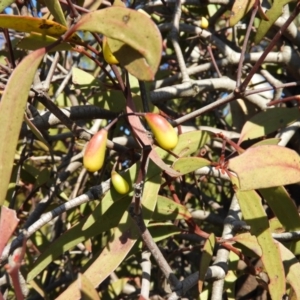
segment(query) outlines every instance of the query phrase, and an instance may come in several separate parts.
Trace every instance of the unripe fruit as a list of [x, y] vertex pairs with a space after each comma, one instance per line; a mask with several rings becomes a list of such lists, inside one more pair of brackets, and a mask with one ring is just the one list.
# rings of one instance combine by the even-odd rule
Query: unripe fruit
[[209, 25], [209, 22], [208, 21], [205, 17], [201, 17], [200, 25], [201, 23], [200, 27], [204, 29], [207, 29]]
[[103, 128], [93, 136], [86, 147], [83, 159], [83, 163], [85, 168], [89, 171], [91, 172], [95, 172], [101, 169], [103, 165], [105, 157], [106, 146], [107, 138], [108, 133], [106, 129]]
[[115, 171], [112, 171], [111, 174], [111, 180], [114, 187], [116, 191], [120, 194], [124, 194], [128, 193], [129, 189], [129, 186], [127, 182], [120, 174]]
[[103, 54], [105, 61], [109, 64], [118, 64], [119, 62], [115, 56], [113, 54], [110, 49], [107, 41], [107, 37], [104, 36], [103, 39]]
[[163, 117], [157, 114], [151, 113], [145, 113], [145, 118], [156, 140], [160, 147], [161, 147], [166, 150], [170, 150], [174, 148], [177, 144], [178, 142], [178, 138], [177, 134], [175, 130], [167, 120]]

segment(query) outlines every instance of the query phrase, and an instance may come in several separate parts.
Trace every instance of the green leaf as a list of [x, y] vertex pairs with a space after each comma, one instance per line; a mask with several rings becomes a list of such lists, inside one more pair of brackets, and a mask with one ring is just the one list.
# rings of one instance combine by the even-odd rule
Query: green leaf
[[266, 15], [269, 20], [262, 20], [257, 30], [257, 32], [254, 39], [254, 43], [257, 44], [264, 38], [271, 27], [275, 22], [282, 14], [283, 6], [289, 3], [295, 1], [293, 0], [274, 0], [272, 7], [266, 13]]
[[157, 221], [173, 220], [178, 219], [188, 219], [192, 218], [191, 214], [190, 213], [186, 207], [167, 198], [159, 195], [157, 200], [157, 204], [154, 212], [152, 218]]
[[199, 272], [198, 287], [199, 294], [201, 294], [202, 291], [206, 273], [209, 266], [212, 258], [215, 245], [215, 235], [212, 233], [211, 233], [205, 243], [203, 248], [201, 257], [200, 262]]
[[251, 234], [256, 237], [262, 251], [261, 259], [269, 277], [269, 291], [272, 299], [282, 299], [285, 292], [285, 276], [283, 267], [278, 247], [274, 242], [269, 227], [269, 223], [264, 209], [262, 206], [261, 199], [255, 191], [242, 191], [236, 190], [236, 196], [239, 202], [244, 219], [251, 227]]
[[[264, 189], [260, 189], [259, 191], [266, 201], [280, 222], [284, 227], [286, 231], [300, 231], [300, 217], [296, 206], [294, 202], [290, 197], [287, 192], [285, 188], [281, 186], [272, 188]], [[294, 253], [299, 253], [300, 249], [300, 241], [293, 241], [289, 248], [292, 249]]]
[[63, 12], [59, 1], [57, 0], [44, 0], [45, 3], [47, 7], [51, 13], [54, 17], [57, 22], [65, 26], [67, 26], [67, 23]]
[[[45, 49], [41, 49], [31, 53], [23, 59], [13, 72], [7, 84], [0, 102], [0, 118], [1, 122], [0, 131], [0, 140], [5, 142], [0, 143], [0, 162], [1, 160], [0, 169], [0, 206], [3, 204], [6, 194], [12, 170], [14, 158], [24, 113], [28, 97], [28, 94], [36, 71], [45, 53]], [[13, 117], [13, 123], [12, 120], [12, 115]]]
[[[180, 157], [186, 157], [198, 151], [206, 144], [210, 141], [210, 135], [208, 132], [204, 131], [196, 130], [197, 131], [192, 131], [184, 133], [179, 135], [178, 140], [176, 147], [171, 151]], [[160, 148], [155, 149], [159, 155], [162, 159], [167, 161], [171, 163], [175, 161], [177, 159], [169, 153], [164, 150]]]
[[14, 0], [1, 0], [0, 3], [0, 13], [7, 7], [16, 1]]
[[95, 288], [94, 288], [89, 280], [83, 274], [79, 273], [78, 276], [77, 281], [81, 296], [80, 299], [83, 300], [88, 300], [92, 299], [96, 300], [100, 300], [99, 296]]
[[300, 181], [300, 159], [298, 154], [294, 151], [287, 148], [275, 145], [267, 145], [263, 146], [260, 146], [249, 148], [242, 154], [229, 160], [229, 169], [235, 172], [238, 177], [241, 190], [248, 190], [273, 187], [296, 183]]
[[257, 114], [245, 123], [242, 130], [238, 144], [246, 140], [265, 136], [281, 128], [283, 128], [295, 121], [300, 117], [300, 114], [298, 108], [291, 108], [278, 107], [270, 109], [261, 112]]
[[149, 81], [149, 78], [153, 78], [153, 70], [150, 68], [143, 55], [129, 46], [124, 43], [114, 39], [108, 38], [107, 40], [110, 49], [121, 65], [132, 75], [143, 81]]
[[259, 257], [263, 256], [262, 255], [262, 250], [259, 244], [258, 243], [257, 238], [249, 233], [241, 233], [243, 234], [239, 234], [233, 237], [232, 240], [244, 246], [249, 249]]
[[76, 67], [73, 67], [72, 70], [72, 80], [73, 84], [80, 85], [89, 85], [89, 86], [94, 83], [95, 86], [96, 84], [96, 80], [94, 76], [87, 72], [80, 69]]
[[[156, 25], [148, 17], [143, 14], [131, 9], [115, 6], [117, 7], [111, 7], [89, 13], [83, 16], [78, 23], [74, 26], [73, 30], [82, 30], [101, 33], [108, 37], [124, 43], [142, 55], [148, 65], [148, 70], [147, 74], [137, 74], [139, 79], [144, 78], [141, 80], [153, 80], [161, 59], [162, 43], [161, 35]], [[118, 59], [118, 54], [114, 53], [116, 56]]]
[[[48, 46], [53, 43], [57, 41], [57, 39], [48, 35], [45, 35], [38, 33], [31, 32], [31, 33], [23, 38], [22, 37], [15, 47], [28, 50], [36, 50], [40, 48]], [[50, 52], [59, 51], [65, 51], [73, 49], [71, 45], [65, 42], [61, 43], [57, 46], [51, 49]]]
[[300, 230], [300, 217], [297, 208], [295, 204], [288, 194], [285, 188], [281, 186], [270, 188], [264, 189], [260, 189], [259, 191], [266, 201], [280, 222], [284, 227], [286, 231], [295, 231]]
[[296, 299], [300, 299], [300, 287], [299, 283], [300, 273], [300, 264], [298, 260], [292, 252], [285, 247], [280, 243], [278, 242], [274, 242], [278, 245], [285, 270], [287, 283], [293, 288], [294, 292], [297, 296]]
[[268, 139], [265, 139], [258, 142], [251, 146], [252, 147], [260, 146], [265, 145], [278, 145], [278, 143], [279, 143], [281, 139], [279, 138], [272, 138]]
[[[112, 282], [112, 283], [108, 285], [108, 286], [103, 293], [100, 294], [100, 298], [103, 299], [114, 299], [119, 298], [120, 294], [121, 294], [124, 287], [129, 280], [129, 278], [123, 278]], [[94, 298], [90, 298], [89, 300], [93, 299]]]
[[193, 172], [202, 167], [210, 165], [211, 163], [210, 161], [204, 158], [198, 157], [184, 157], [176, 160], [172, 166], [173, 170], [174, 169], [183, 175]]
[[255, 0], [235, 0], [235, 1], [231, 10], [231, 15], [229, 21], [229, 26], [232, 27], [234, 26], [248, 13], [255, 3]]
[[[54, 37], [59, 37], [63, 35], [67, 31], [67, 27], [53, 21], [40, 18], [25, 16], [4, 15], [0, 15], [0, 23], [2, 28], [13, 29], [17, 31], [30, 33], [33, 32]], [[75, 42], [81, 39], [76, 35], [71, 35], [70, 40]]]
[[[153, 223], [149, 224], [148, 228], [152, 237], [155, 242], [160, 242], [158, 241], [164, 240], [169, 237], [181, 233], [181, 230], [176, 226], [172, 224], [166, 223]], [[138, 248], [142, 249], [144, 244], [145, 243], [141, 241], [139, 245], [140, 247]]]

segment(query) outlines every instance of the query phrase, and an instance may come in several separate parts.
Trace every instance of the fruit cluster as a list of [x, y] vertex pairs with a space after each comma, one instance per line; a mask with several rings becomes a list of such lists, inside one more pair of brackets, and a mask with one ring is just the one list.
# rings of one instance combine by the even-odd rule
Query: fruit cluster
[[[157, 114], [153, 113], [145, 113], [144, 116], [153, 134], [158, 145], [162, 148], [166, 150], [171, 150], [176, 146], [178, 142], [178, 138], [177, 134], [175, 130], [169, 122], [163, 117]], [[103, 128], [93, 136], [87, 145], [84, 153], [83, 162], [85, 168], [90, 172], [95, 172], [101, 169], [104, 163], [108, 131], [108, 128]], [[124, 178], [114, 170], [113, 170], [111, 174], [112, 183], [117, 192], [121, 194], [126, 194], [129, 190], [128, 184]]]

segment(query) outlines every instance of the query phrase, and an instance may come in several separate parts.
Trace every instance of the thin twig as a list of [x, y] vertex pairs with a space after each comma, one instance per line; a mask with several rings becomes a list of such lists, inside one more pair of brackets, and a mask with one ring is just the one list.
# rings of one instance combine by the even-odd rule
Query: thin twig
[[175, 13], [174, 12], [173, 24], [172, 28], [169, 34], [169, 36], [171, 40], [176, 54], [177, 60], [182, 76], [182, 81], [185, 82], [190, 81], [183, 55], [178, 41], [179, 33], [179, 24], [181, 16], [181, 0], [176, 0]]
[[252, 11], [250, 20], [247, 27], [246, 33], [245, 35], [242, 49], [240, 59], [238, 66], [237, 75], [236, 87], [238, 88], [240, 85], [241, 84], [242, 70], [244, 60], [248, 42], [249, 40], [250, 33], [252, 29], [252, 24], [253, 26], [254, 19], [258, 10], [258, 6], [259, 4], [257, 2], [259, 0], [256, 0], [256, 4], [255, 3], [254, 8]]

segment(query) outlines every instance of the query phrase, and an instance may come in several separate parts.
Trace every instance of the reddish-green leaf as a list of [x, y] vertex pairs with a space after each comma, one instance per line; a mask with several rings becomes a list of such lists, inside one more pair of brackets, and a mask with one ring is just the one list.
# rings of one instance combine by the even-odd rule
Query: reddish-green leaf
[[298, 154], [294, 151], [287, 148], [275, 145], [266, 145], [264, 146], [260, 146], [249, 148], [242, 154], [234, 158], [229, 160], [229, 168], [237, 174], [239, 180], [240, 190], [249, 190], [272, 187], [285, 185], [295, 183], [300, 181], [300, 159]]
[[269, 223], [264, 209], [262, 206], [261, 199], [255, 191], [241, 191], [237, 190], [236, 195], [239, 202], [244, 219], [251, 227], [251, 234], [256, 237], [262, 251], [261, 259], [269, 277], [269, 289], [272, 299], [282, 299], [285, 292], [285, 276], [283, 267], [278, 247], [274, 242], [269, 227]]
[[[24, 58], [14, 71], [9, 80], [4, 91], [0, 104], [0, 118], [1, 122], [0, 131], [0, 140], [5, 142], [0, 143], [0, 204], [1, 206], [5, 198], [11, 174], [17, 143], [22, 122], [29, 91], [36, 71], [45, 53], [45, 49], [40, 49], [30, 54]], [[13, 123], [12, 120], [12, 115], [13, 117]]]
[[0, 221], [0, 230], [1, 234], [0, 245], [0, 255], [1, 255], [4, 248], [7, 242], [8, 242], [16, 228], [19, 222], [19, 220], [16, 215], [16, 211], [3, 206], [1, 210]]
[[263, 111], [257, 114], [249, 120], [244, 124], [240, 137], [238, 144], [248, 139], [253, 139], [265, 136], [270, 133], [274, 132], [279, 129], [285, 127], [293, 122], [299, 118], [300, 114], [298, 108], [289, 108], [280, 107], [274, 108]]
[[[161, 59], [162, 43], [162, 39], [159, 31], [156, 25], [148, 17], [141, 13], [124, 7], [116, 6], [89, 13], [83, 16], [78, 23], [74, 26], [74, 30], [84, 30], [92, 32], [99, 32], [110, 38], [117, 40], [129, 46], [143, 56], [148, 66], [147, 70], [148, 70], [147, 74], [135, 74], [139, 79], [146, 80], [153, 80]], [[123, 55], [122, 51], [118, 54], [119, 50], [113, 53], [119, 60], [119, 56]]]

